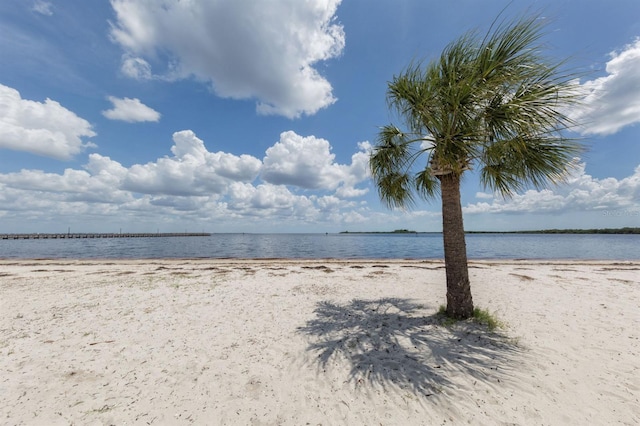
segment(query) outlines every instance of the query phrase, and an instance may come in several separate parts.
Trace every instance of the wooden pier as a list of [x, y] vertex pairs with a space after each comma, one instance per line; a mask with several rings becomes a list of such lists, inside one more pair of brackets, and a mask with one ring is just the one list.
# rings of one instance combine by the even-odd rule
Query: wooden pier
[[139, 238], [162, 237], [207, 237], [212, 235], [209, 233], [34, 233], [30, 234], [0, 234], [0, 240], [14, 240], [37, 239], [85, 239], [108, 238]]

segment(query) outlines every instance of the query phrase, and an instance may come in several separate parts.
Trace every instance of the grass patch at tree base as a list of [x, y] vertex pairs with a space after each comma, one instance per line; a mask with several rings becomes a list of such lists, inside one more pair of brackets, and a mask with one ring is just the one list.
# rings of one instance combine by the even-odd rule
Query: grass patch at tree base
[[[473, 315], [471, 319], [472, 320], [477, 323], [485, 326], [491, 331], [495, 330], [495, 329], [504, 327], [504, 323], [497, 318], [495, 314], [490, 313], [487, 309], [474, 308]], [[461, 320], [449, 317], [446, 312], [446, 305], [440, 305], [438, 313], [443, 319], [441, 324], [447, 327], [452, 326]]]

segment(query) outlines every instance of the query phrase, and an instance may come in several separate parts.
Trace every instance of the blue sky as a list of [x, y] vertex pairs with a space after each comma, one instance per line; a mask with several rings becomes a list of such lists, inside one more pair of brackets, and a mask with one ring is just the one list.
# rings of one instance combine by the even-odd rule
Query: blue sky
[[435, 59], [447, 44], [470, 29], [487, 30], [495, 17], [506, 7], [506, 16], [539, 11], [549, 22], [545, 41], [549, 57], [569, 58], [572, 69], [588, 72], [578, 81], [587, 93], [582, 108], [571, 113], [586, 124], [577, 134], [588, 147], [565, 184], [544, 190], [528, 190], [505, 200], [481, 187], [474, 172], [466, 174], [461, 193], [467, 230], [512, 230], [558, 228], [610, 228], [640, 225], [640, 4], [637, 0], [476, 1], [380, 0], [190, 0], [1, 0], [0, 5], [0, 232], [116, 232], [195, 231], [224, 232], [326, 232], [407, 229], [422, 231], [441, 230], [440, 202], [420, 203], [411, 210], [388, 210], [379, 200], [367, 168], [368, 152], [380, 126], [396, 120], [388, 111], [385, 98], [387, 83], [413, 59]]

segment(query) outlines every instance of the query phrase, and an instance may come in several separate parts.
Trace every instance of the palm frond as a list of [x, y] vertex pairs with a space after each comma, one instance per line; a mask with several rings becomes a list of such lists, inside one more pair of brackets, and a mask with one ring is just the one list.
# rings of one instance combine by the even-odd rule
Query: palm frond
[[376, 146], [374, 147], [370, 156], [369, 164], [373, 180], [378, 188], [380, 198], [391, 207], [402, 207], [413, 204], [414, 200], [413, 192], [417, 184], [412, 171], [414, 163], [422, 154], [425, 149], [421, 146], [415, 147], [417, 142], [424, 143], [428, 138], [403, 132], [394, 125], [388, 125], [381, 128]]
[[582, 153], [584, 147], [576, 141], [544, 135], [540, 137], [517, 137], [510, 140], [503, 140], [487, 146], [485, 150], [480, 173], [481, 183], [492, 190], [500, 193], [504, 196], [509, 196], [516, 192], [532, 186], [538, 189], [562, 182], [566, 177], [574, 158]]
[[421, 198], [426, 199], [434, 198], [438, 195], [440, 187], [439, 180], [435, 176], [432, 171], [431, 167], [427, 167], [416, 174], [414, 179], [416, 192], [419, 194]]
[[376, 180], [376, 184], [380, 198], [390, 208], [396, 207], [400, 207], [400, 208], [412, 206], [415, 202], [412, 184], [412, 180], [409, 174], [405, 173], [388, 173]]

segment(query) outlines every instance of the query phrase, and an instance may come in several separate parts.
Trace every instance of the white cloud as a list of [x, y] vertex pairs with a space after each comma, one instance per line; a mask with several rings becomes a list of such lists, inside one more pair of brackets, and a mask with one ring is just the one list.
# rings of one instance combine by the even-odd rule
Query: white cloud
[[17, 90], [0, 84], [0, 148], [22, 151], [63, 160], [68, 160], [88, 147], [95, 147], [94, 143], [82, 141], [86, 137], [92, 137], [96, 135], [92, 128], [91, 124], [51, 99], [46, 99], [44, 103], [22, 99], [20, 94]]
[[[109, 190], [154, 195], [181, 196], [229, 195], [231, 190], [240, 192], [232, 196], [235, 200], [248, 199], [249, 195], [242, 196], [242, 188], [261, 188], [251, 195], [252, 203], [258, 207], [269, 204], [268, 200], [283, 200], [283, 195], [294, 197], [287, 187], [333, 191], [337, 198], [357, 197], [366, 193], [368, 189], [356, 189], [352, 186], [367, 179], [366, 152], [361, 150], [353, 155], [351, 165], [336, 164], [328, 141], [311, 136], [303, 137], [291, 132], [282, 133], [280, 142], [268, 149], [264, 163], [252, 156], [208, 151], [203, 142], [190, 130], [173, 133], [172, 156], [167, 156], [145, 164], [135, 164], [128, 168], [109, 158], [95, 153], [89, 156], [89, 161], [82, 170], [67, 169], [62, 175], [33, 170], [24, 170], [19, 173], [0, 175], [0, 182], [15, 188], [21, 189], [57, 193], [104, 192], [95, 188], [99, 186]], [[262, 175], [265, 184], [254, 187], [254, 182], [260, 177], [263, 170], [267, 170], [268, 178]], [[358, 146], [364, 150], [368, 149], [369, 143], [362, 143]]]
[[336, 195], [341, 198], [354, 198], [363, 196], [369, 192], [369, 188], [362, 188], [362, 189], [345, 186], [340, 186], [336, 191]]
[[261, 167], [261, 161], [249, 155], [237, 156], [222, 152], [213, 153], [208, 151], [201, 140], [190, 130], [173, 133], [174, 146], [170, 149], [175, 156], [162, 158], [154, 162], [143, 165], [134, 165], [129, 169], [123, 184], [125, 189], [136, 192], [150, 194], [189, 195], [218, 194], [224, 193], [231, 182], [252, 182], [257, 176]]
[[43, 15], [50, 16], [54, 15], [53, 14], [52, 8], [52, 4], [49, 2], [41, 0], [36, 0], [32, 6], [32, 10]]
[[[39, 170], [24, 170], [14, 173], [0, 174], [0, 214], [14, 222], [22, 220], [40, 223], [55, 224], [55, 217], [67, 217], [75, 223], [81, 220], [96, 220], [95, 230], [103, 230], [107, 223], [155, 223], [159, 224], [176, 220], [213, 221], [237, 227], [241, 224], [248, 229], [260, 230], [259, 224], [275, 223], [285, 231], [292, 231], [294, 226], [351, 223], [361, 219], [367, 208], [366, 204], [343, 198], [363, 195], [365, 190], [354, 189], [353, 185], [367, 178], [365, 161], [369, 143], [359, 143], [360, 151], [355, 153], [350, 166], [335, 164], [327, 141], [313, 137], [304, 138], [288, 131], [271, 149], [279, 150], [281, 144], [288, 145], [297, 160], [307, 165], [305, 156], [298, 155], [307, 148], [323, 159], [315, 167], [317, 183], [325, 185], [316, 192], [297, 194], [296, 189], [301, 187], [293, 174], [287, 185], [259, 181], [263, 163], [253, 156], [208, 151], [203, 142], [190, 130], [174, 133], [170, 155], [145, 164], [137, 164], [127, 167], [110, 158], [96, 153], [90, 154], [88, 163], [81, 169], [67, 169], [62, 173], [50, 173]], [[291, 164], [291, 158], [284, 156], [285, 168], [304, 169]], [[303, 174], [302, 182], [315, 183], [307, 175]], [[276, 167], [274, 156], [268, 157], [272, 167]]]
[[578, 123], [584, 123], [583, 134], [592, 134], [607, 135], [616, 133], [624, 127], [640, 122], [640, 37], [620, 51], [611, 53], [611, 58], [606, 65], [607, 75], [582, 84], [582, 89], [586, 91], [583, 107], [572, 115]]
[[[467, 205], [463, 210], [466, 214], [487, 213], [541, 213], [550, 212], [618, 210], [628, 208], [634, 208], [640, 206], [640, 165], [636, 168], [633, 175], [619, 180], [614, 178], [598, 179], [585, 173], [585, 164], [581, 163], [564, 185], [559, 186], [552, 190], [547, 189], [539, 191], [530, 190], [506, 199], [501, 197], [496, 194], [491, 202], [481, 202]], [[479, 193], [475, 197], [486, 199], [491, 198], [489, 194]]]
[[481, 199], [491, 199], [495, 196], [494, 195], [482, 192], [477, 192], [475, 196], [476, 198]]
[[340, 56], [346, 42], [342, 26], [334, 22], [336, 10], [341, 0], [273, 0], [265, 3], [251, 0], [219, 1], [193, 0], [189, 2], [141, 0], [110, 0], [117, 18], [111, 29], [111, 38], [126, 50], [122, 70], [124, 74], [136, 78], [148, 78], [152, 75], [148, 60], [158, 63], [164, 59], [166, 63], [165, 79], [175, 79], [192, 77], [211, 84], [219, 96], [237, 99], [257, 99], [257, 111], [262, 114], [277, 114], [292, 118], [305, 114], [310, 115], [335, 102], [331, 85], [314, 67], [319, 62]]
[[294, 195], [285, 186], [266, 184], [262, 184], [255, 186], [248, 184], [236, 183], [230, 188], [229, 201], [228, 205], [229, 209], [245, 216], [279, 217], [283, 216], [303, 218], [313, 215], [315, 209], [312, 202], [305, 196]]
[[138, 80], [148, 80], [153, 78], [150, 64], [145, 60], [141, 58], [137, 57], [132, 57], [129, 55], [124, 55], [122, 61], [121, 70], [124, 75], [130, 78]]
[[113, 183], [99, 176], [93, 176], [85, 171], [80, 170], [66, 169], [63, 174], [47, 173], [37, 170], [23, 170], [18, 173], [12, 173], [0, 176], [0, 183], [15, 189], [21, 189], [32, 193], [39, 194], [38, 198], [42, 201], [47, 200], [51, 202], [62, 202], [105, 203], [109, 204], [130, 202], [134, 197], [129, 193], [113, 187]]
[[292, 131], [281, 133], [279, 142], [267, 149], [261, 176], [265, 181], [276, 185], [289, 185], [312, 190], [334, 190], [339, 189], [344, 197], [363, 195], [367, 191], [363, 189], [354, 189], [354, 186], [368, 178], [368, 163], [370, 144], [365, 142], [359, 144], [360, 151], [353, 155], [351, 165], [345, 165], [334, 163], [335, 156], [331, 151], [331, 146], [327, 140], [312, 136], [306, 137], [301, 136]]
[[113, 104], [113, 108], [102, 112], [105, 117], [112, 120], [119, 120], [131, 123], [138, 122], [158, 122], [162, 114], [145, 105], [137, 98], [124, 98], [120, 99], [109, 95], [108, 100]]

